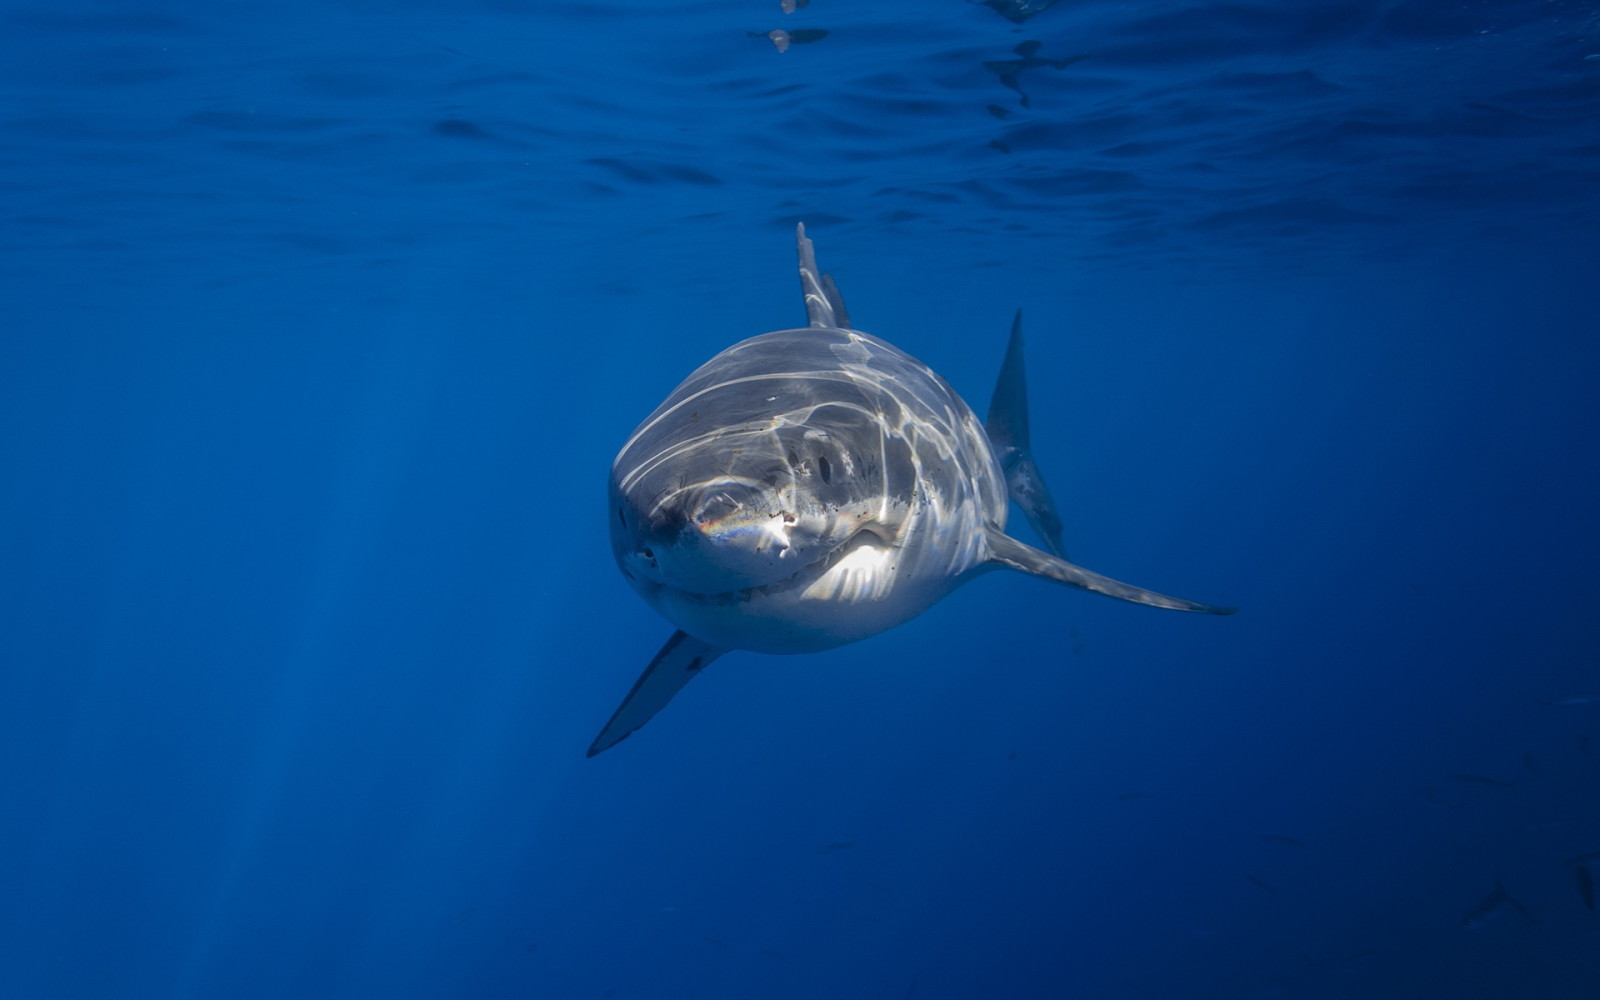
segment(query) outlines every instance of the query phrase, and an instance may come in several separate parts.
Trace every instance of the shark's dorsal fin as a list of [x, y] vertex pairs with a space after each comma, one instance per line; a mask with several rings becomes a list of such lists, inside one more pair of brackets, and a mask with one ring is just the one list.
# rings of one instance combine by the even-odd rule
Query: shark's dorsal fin
[[667, 704], [676, 693], [707, 665], [726, 651], [706, 643], [680, 630], [671, 636], [638, 679], [629, 693], [587, 751], [587, 756], [592, 757], [618, 743], [643, 725]]
[[991, 556], [986, 566], [1010, 568], [1056, 582], [1092, 591], [1122, 600], [1161, 608], [1218, 615], [1233, 614], [1236, 608], [1212, 606], [1147, 590], [1117, 581], [1027, 545], [992, 528], [986, 533]]
[[806, 236], [803, 222], [797, 225], [797, 242], [799, 262], [799, 271], [807, 314], [808, 326], [816, 328], [850, 328], [850, 321], [841, 294], [830, 275], [820, 273], [816, 264], [812, 241]]
[[996, 384], [985, 426], [996, 456], [1004, 471], [1010, 498], [1020, 509], [1049, 552], [1065, 560], [1066, 554], [1062, 540], [1062, 523], [1051, 494], [1031, 454], [1023, 345], [1021, 326], [1022, 314], [1020, 308], [1015, 315], [1004, 361]]

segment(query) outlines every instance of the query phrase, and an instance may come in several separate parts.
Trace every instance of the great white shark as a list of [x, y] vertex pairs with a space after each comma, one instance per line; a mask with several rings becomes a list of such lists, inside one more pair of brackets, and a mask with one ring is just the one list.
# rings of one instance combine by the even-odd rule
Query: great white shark
[[[881, 339], [853, 328], [834, 280], [818, 269], [803, 224], [797, 230], [799, 269], [808, 327], [765, 333], [730, 346], [694, 371], [633, 432], [612, 463], [609, 487], [611, 538], [617, 564], [635, 589], [676, 628], [587, 751], [592, 757], [635, 732], [711, 662], [732, 649], [782, 654], [815, 652], [863, 639], [910, 620], [971, 579], [1002, 567], [1153, 607], [1212, 614], [1234, 610], [1156, 593], [1108, 578], [1066, 560], [1060, 516], [1030, 451], [1020, 311], [1016, 317], [986, 422], [931, 368]], [[1028, 545], [1004, 533], [1010, 504], [1016, 503], [1048, 551]]]

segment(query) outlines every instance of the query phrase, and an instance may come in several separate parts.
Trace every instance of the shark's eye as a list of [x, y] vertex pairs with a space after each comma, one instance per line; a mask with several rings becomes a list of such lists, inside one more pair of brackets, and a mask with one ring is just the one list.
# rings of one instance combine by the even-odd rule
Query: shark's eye
[[831, 483], [831, 465], [826, 456], [819, 455], [817, 459], [817, 466], [820, 477], [825, 484]]

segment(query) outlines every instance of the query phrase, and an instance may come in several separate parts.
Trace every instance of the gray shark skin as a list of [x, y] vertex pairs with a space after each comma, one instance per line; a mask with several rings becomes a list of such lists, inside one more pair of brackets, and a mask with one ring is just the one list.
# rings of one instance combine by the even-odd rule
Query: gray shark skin
[[[611, 536], [618, 567], [647, 602], [677, 627], [587, 752], [592, 757], [638, 730], [702, 669], [730, 649], [779, 654], [815, 652], [870, 637], [913, 618], [974, 577], [1004, 567], [1136, 603], [1211, 615], [1232, 611], [1126, 585], [1066, 561], [1056, 507], [1030, 454], [1020, 316], [1015, 321], [987, 424], [931, 368], [884, 341], [853, 328], [832, 279], [818, 271], [803, 225], [798, 228], [799, 270], [809, 326], [755, 336], [727, 348], [689, 375], [631, 435], [613, 462], [609, 487]], [[1010, 504], [1016, 502], [1050, 551], [1034, 548], [1004, 534]]]

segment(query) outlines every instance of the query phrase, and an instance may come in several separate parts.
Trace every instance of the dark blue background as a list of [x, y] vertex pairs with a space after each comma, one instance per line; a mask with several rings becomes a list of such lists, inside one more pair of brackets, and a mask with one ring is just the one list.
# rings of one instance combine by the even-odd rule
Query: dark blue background
[[[1071, 3], [1014, 24], [982, 4], [818, 1], [788, 18], [772, 3], [10, 3], [0, 13], [0, 994], [31, 998], [480, 997], [484, 998], [1594, 997], [1600, 977], [1600, 928], [1563, 860], [1600, 849], [1600, 719], [1596, 655], [1600, 26], [1592, 3]], [[924, 359], [983, 410], [1014, 307], [1027, 311], [1035, 441], [1078, 562], [1136, 584], [1244, 609], [1231, 620], [1164, 614], [996, 573], [895, 632], [817, 657], [726, 656], [642, 733], [592, 761], [582, 751], [668, 632], [610, 564], [603, 486], [614, 449], [685, 373], [734, 340], [801, 321], [791, 229], [805, 218], [859, 325]], [[1526, 909], [1463, 925], [1498, 880]], [[778, 27], [830, 32], [780, 54], [762, 34]]]

